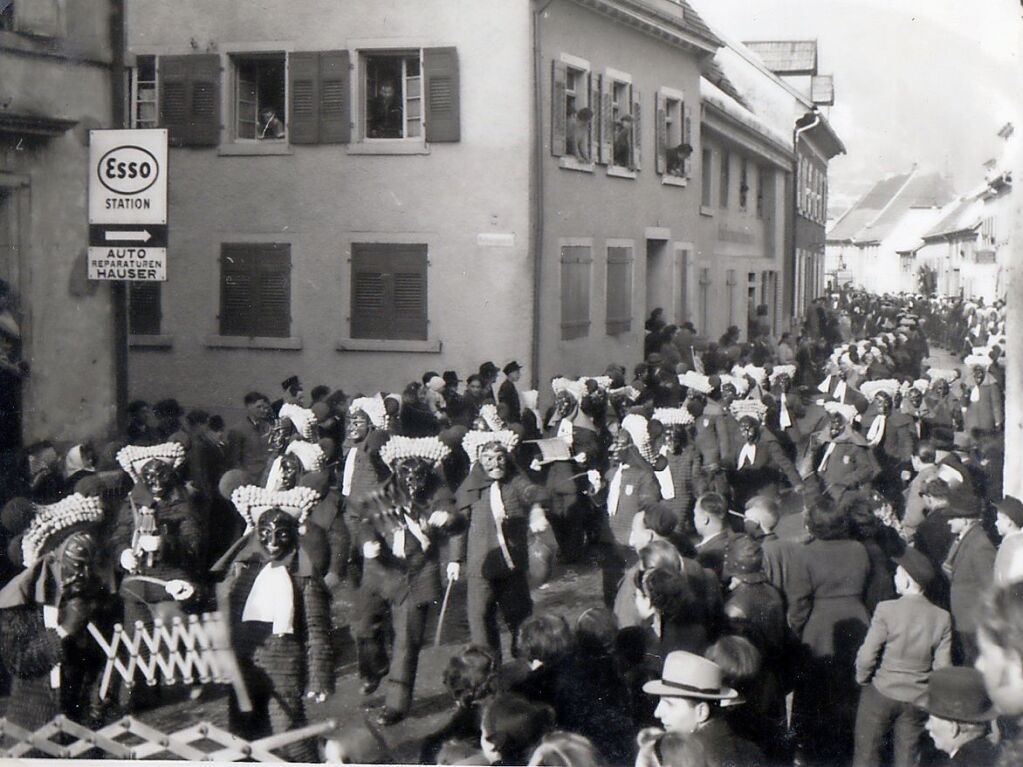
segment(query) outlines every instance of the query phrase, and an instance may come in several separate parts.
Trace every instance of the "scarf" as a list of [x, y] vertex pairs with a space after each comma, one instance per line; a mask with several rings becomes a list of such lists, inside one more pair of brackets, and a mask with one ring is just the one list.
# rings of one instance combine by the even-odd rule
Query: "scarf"
[[506, 511], [501, 494], [499, 481], [491, 482], [489, 496], [491, 511], [495, 524], [497, 538], [500, 549], [505, 562], [509, 569], [514, 569], [514, 565], [510, 551], [504, 534], [503, 525], [504, 521], [507, 517]]
[[349, 451], [345, 460], [343, 472], [341, 493], [346, 498], [351, 495], [353, 478], [357, 456], [358, 447], [352, 447]]
[[674, 484], [671, 472], [670, 465], [666, 464], [664, 469], [660, 471], [655, 471], [655, 476], [659, 485], [662, 499], [667, 500], [673, 500], [675, 497], [675, 491]]
[[781, 393], [779, 398], [780, 402], [779, 425], [782, 430], [786, 429], [792, 426], [793, 423], [787, 406], [787, 398], [785, 394]]
[[405, 559], [406, 530], [419, 542], [421, 548], [424, 553], [428, 550], [430, 543], [429, 539], [423, 531], [421, 526], [418, 521], [406, 512], [403, 512], [403, 525], [395, 531], [392, 546], [392, 552], [398, 559]]
[[828, 443], [821, 460], [817, 468], [817, 472], [821, 473], [825, 471], [827, 467], [829, 459], [834, 451], [836, 443], [832, 441]]
[[867, 440], [871, 446], [875, 447], [881, 444], [884, 437], [887, 417], [884, 415], [878, 415], [872, 423], [867, 436]]
[[752, 467], [755, 461], [756, 453], [756, 443], [747, 443], [742, 446], [740, 451], [737, 464], [737, 468], [742, 469], [745, 461]]
[[610, 482], [607, 503], [607, 509], [610, 517], [614, 517], [617, 513], [621, 490], [623, 470], [627, 468], [627, 464], [620, 464]]
[[242, 622], [271, 622], [274, 635], [294, 634], [294, 587], [287, 566], [268, 561], [263, 567], [254, 582], [244, 605], [242, 616]]
[[975, 386], [971, 388], [970, 399], [970, 403], [978, 403], [981, 399], [979, 386]]

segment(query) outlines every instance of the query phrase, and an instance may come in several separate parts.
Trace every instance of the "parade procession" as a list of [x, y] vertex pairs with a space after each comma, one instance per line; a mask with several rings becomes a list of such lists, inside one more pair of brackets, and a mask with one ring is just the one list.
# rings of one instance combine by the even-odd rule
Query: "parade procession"
[[1012, 168], [1020, 163], [1018, 71], [1023, 9], [1012, 1], [905, 0], [888, 8], [862, 0], [676, 0], [0, 0], [0, 761], [46, 759], [601, 767], [1007, 767], [1023, 766], [1023, 233]]

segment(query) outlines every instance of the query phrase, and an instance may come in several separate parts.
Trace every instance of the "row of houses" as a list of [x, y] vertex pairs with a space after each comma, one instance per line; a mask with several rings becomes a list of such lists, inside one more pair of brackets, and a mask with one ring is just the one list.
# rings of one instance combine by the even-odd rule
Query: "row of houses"
[[856, 285], [878, 293], [899, 291], [963, 297], [992, 303], [1007, 296], [1014, 221], [1011, 166], [1019, 145], [1012, 124], [1004, 125], [998, 135], [1003, 141], [1001, 155], [985, 164], [985, 180], [965, 194], [955, 194], [951, 181], [939, 173], [924, 173], [915, 168], [911, 172], [882, 179], [832, 224], [827, 233], [827, 280], [830, 285]]
[[[230, 408], [252, 387], [268, 389], [293, 372], [352, 391], [399, 387], [426, 369], [468, 372], [485, 359], [521, 361], [533, 382], [602, 370], [611, 360], [632, 365], [643, 357], [644, 318], [658, 306], [672, 323], [692, 322], [703, 335], [716, 336], [733, 324], [742, 331], [762, 304], [777, 332], [788, 328], [823, 287], [828, 161], [845, 150], [824, 114], [834, 97], [831, 79], [818, 75], [815, 41], [740, 43], [709, 27], [686, 0], [494, 0], [362, 0], [264, 4], [257, 14], [244, 2], [125, 0], [124, 5], [124, 125], [170, 130], [168, 280], [128, 285], [128, 392], [143, 399], [174, 395], [187, 406]], [[116, 315], [117, 294], [103, 287], [84, 299], [54, 300], [46, 308], [73, 314], [84, 300]], [[33, 238], [24, 238], [20, 262], [65, 270], [65, 265], [37, 260]], [[69, 141], [63, 133], [40, 145], [42, 155]], [[78, 369], [79, 354], [62, 347], [64, 368]], [[28, 349], [55, 342], [34, 327]], [[86, 416], [66, 426], [69, 438], [92, 422]], [[68, 239], [84, 238], [84, 207]], [[106, 327], [96, 343], [116, 347]], [[49, 261], [73, 260], [74, 252], [53, 253]], [[0, 56], [19, 55], [0, 38]], [[44, 431], [29, 417], [28, 433]], [[50, 112], [63, 114], [56, 95]]]

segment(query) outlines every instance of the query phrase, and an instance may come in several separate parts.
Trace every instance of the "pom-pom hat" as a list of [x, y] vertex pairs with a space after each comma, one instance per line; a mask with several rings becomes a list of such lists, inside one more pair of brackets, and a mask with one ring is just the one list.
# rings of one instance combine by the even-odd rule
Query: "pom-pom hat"
[[364, 414], [375, 428], [383, 428], [386, 421], [386, 409], [382, 398], [379, 394], [372, 397], [360, 397], [353, 400], [349, 408], [349, 412], [354, 415], [360, 411]]
[[289, 490], [270, 490], [254, 485], [245, 485], [234, 490], [231, 495], [231, 501], [249, 527], [254, 527], [263, 513], [274, 508], [279, 508], [302, 524], [310, 512], [320, 499], [319, 493], [309, 487], [299, 486]]
[[136, 482], [140, 479], [142, 469], [150, 460], [158, 460], [168, 464], [175, 469], [183, 465], [186, 455], [185, 448], [178, 442], [167, 442], [161, 444], [150, 446], [129, 445], [121, 449], [117, 454], [117, 460], [126, 473]]
[[462, 446], [472, 462], [478, 461], [480, 452], [485, 446], [496, 443], [510, 451], [518, 444], [519, 438], [517, 434], [510, 430], [505, 429], [497, 431], [486, 432], [482, 431], [468, 431], [462, 441]]
[[22, 539], [22, 554], [23, 564], [29, 568], [44, 553], [52, 537], [71, 527], [98, 523], [103, 517], [103, 509], [99, 497], [87, 497], [77, 493], [63, 499], [55, 504], [34, 506], [36, 511]]
[[384, 463], [393, 468], [394, 464], [400, 460], [410, 458], [419, 458], [431, 463], [437, 463], [445, 459], [450, 453], [450, 448], [437, 437], [412, 438], [396, 435], [389, 438], [387, 442], [380, 448], [379, 454]]
[[694, 418], [687, 408], [656, 408], [653, 413], [652, 420], [655, 420], [665, 425], [687, 425], [694, 422]]
[[281, 418], [288, 418], [292, 423], [299, 434], [306, 440], [310, 440], [314, 437], [317, 422], [317, 418], [313, 410], [305, 408], [293, 403], [286, 403], [281, 406], [279, 413]]

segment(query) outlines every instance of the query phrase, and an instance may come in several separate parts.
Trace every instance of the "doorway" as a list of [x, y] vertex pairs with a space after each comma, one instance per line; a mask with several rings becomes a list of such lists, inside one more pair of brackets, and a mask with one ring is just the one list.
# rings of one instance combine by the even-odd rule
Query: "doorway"
[[20, 282], [19, 187], [5, 185], [0, 181], [0, 461], [4, 461], [21, 446], [22, 388], [23, 373], [18, 369], [22, 359], [22, 331], [19, 308]]
[[672, 272], [672, 260], [669, 253], [668, 241], [659, 239], [646, 239], [646, 309], [647, 315], [658, 307], [663, 309], [669, 319], [674, 309], [673, 292], [674, 282]]

